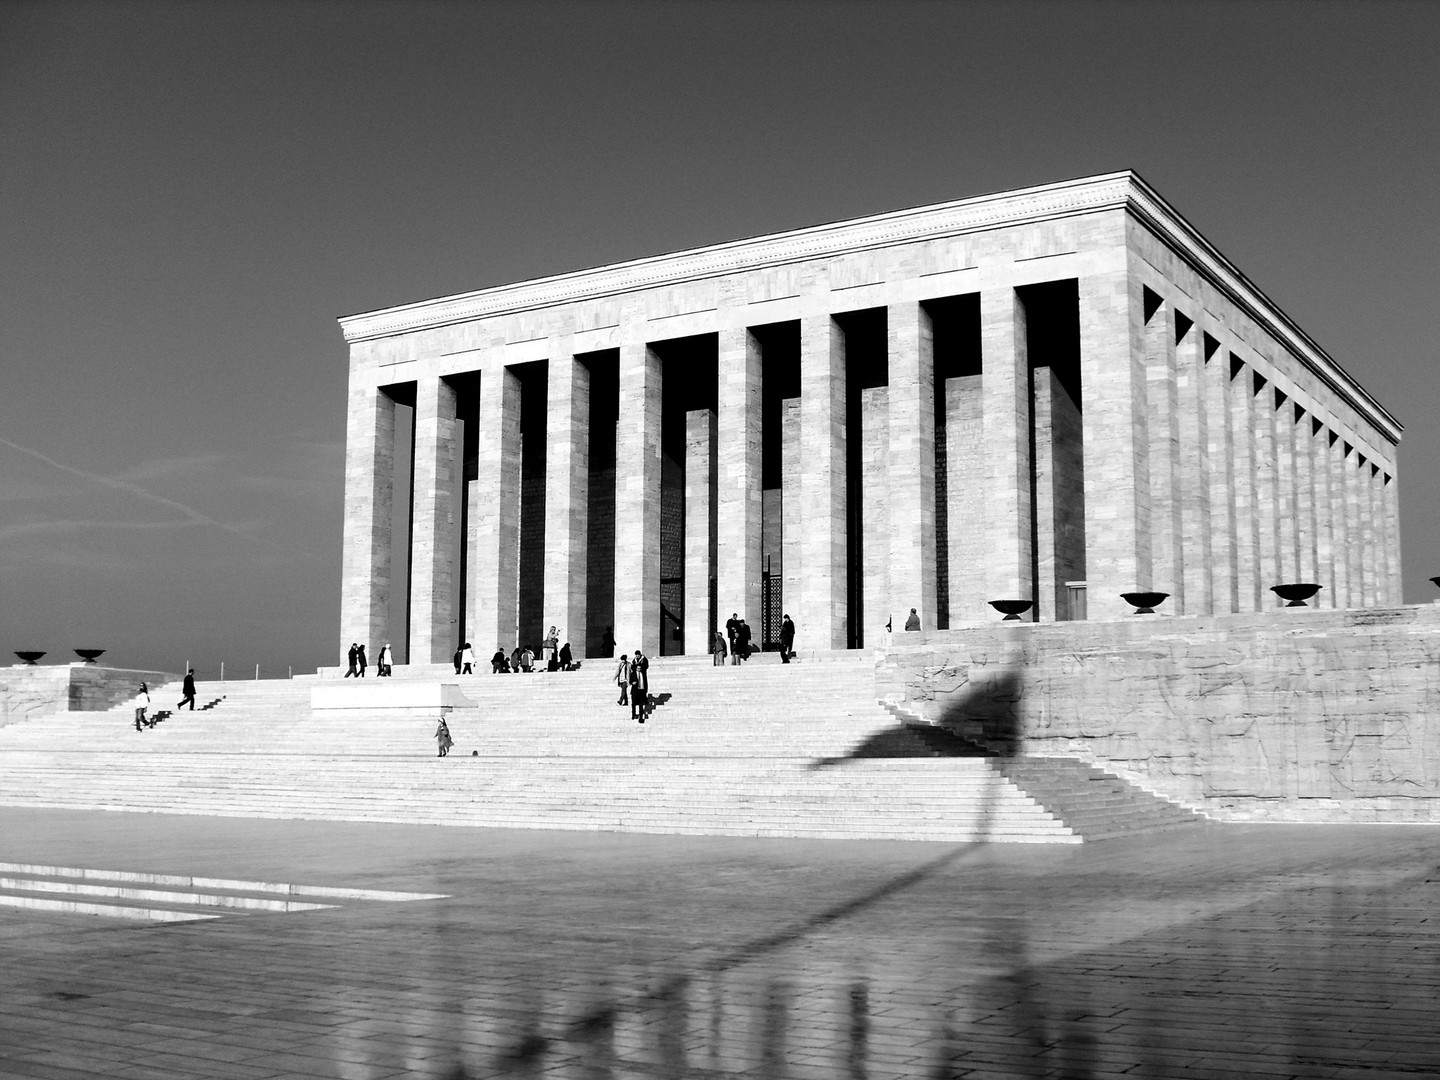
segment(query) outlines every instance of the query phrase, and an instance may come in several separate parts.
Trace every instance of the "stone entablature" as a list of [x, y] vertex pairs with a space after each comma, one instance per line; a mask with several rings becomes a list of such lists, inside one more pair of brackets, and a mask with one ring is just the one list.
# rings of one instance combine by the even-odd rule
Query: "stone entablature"
[[[403, 661], [440, 662], [466, 637], [481, 655], [538, 639], [553, 624], [578, 657], [595, 656], [607, 631], [627, 650], [705, 652], [709, 631], [738, 610], [771, 642], [782, 608], [794, 615], [806, 648], [863, 647], [914, 607], [927, 629], [992, 620], [988, 599], [1034, 598], [1036, 620], [1124, 616], [1122, 590], [1167, 591], [1174, 614], [1259, 611], [1274, 605], [1268, 586], [1301, 580], [1322, 583], [1321, 607], [1365, 607], [1399, 602], [1397, 421], [1136, 175], [1120, 173], [734, 242], [343, 318], [351, 355], [342, 643], [393, 641]], [[415, 454], [409, 476], [394, 474], [409, 437]]]
[[[354, 343], [561, 306], [583, 305], [591, 319], [578, 318], [569, 331], [584, 333], [620, 329], [618, 309], [594, 302], [638, 292], [684, 299], [683, 310], [647, 315], [647, 321], [719, 312], [722, 300], [715, 279], [750, 275], [744, 297], [726, 298], [749, 305], [801, 298], [801, 287], [793, 272], [798, 264], [832, 262], [845, 256], [992, 231], [998, 228], [1050, 222], [1110, 210], [1125, 210], [1145, 226], [1190, 272], [1195, 273], [1342, 398], [1355, 397], [1351, 406], [1389, 442], [1398, 442], [1402, 429], [1389, 412], [1137, 174], [1127, 171], [890, 213], [701, 248], [356, 314], [339, 320], [346, 342]], [[931, 255], [937, 266], [919, 270], [921, 277], [978, 270], [968, 260], [943, 257], [967, 249], [948, 245]], [[1060, 230], [1057, 240], [1019, 256], [1021, 262], [1078, 253], [1072, 230]], [[562, 328], [527, 326], [525, 339], [506, 336], [507, 346], [544, 340]], [[891, 277], [830, 283], [831, 291], [883, 284]], [[917, 291], [917, 299], [948, 294], [934, 287]], [[680, 288], [699, 284], [703, 291]]]

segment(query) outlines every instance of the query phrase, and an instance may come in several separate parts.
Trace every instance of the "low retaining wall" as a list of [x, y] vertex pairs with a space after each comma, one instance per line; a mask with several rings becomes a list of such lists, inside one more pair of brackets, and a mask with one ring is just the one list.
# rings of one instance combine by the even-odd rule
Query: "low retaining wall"
[[90, 664], [76, 663], [65, 665], [17, 665], [0, 669], [0, 725], [50, 713], [72, 711], [105, 711], [136, 696], [141, 682], [147, 683], [153, 695], [158, 686], [178, 680], [178, 675], [163, 672], [117, 669]]
[[1070, 754], [1101, 764], [1167, 796], [1226, 820], [1325, 821], [1440, 821], [1440, 605], [1350, 610], [1282, 609], [1267, 614], [1200, 617], [1137, 616], [1111, 622], [1013, 623], [926, 634], [899, 634], [877, 665], [877, 693], [936, 723], [1032, 754]]

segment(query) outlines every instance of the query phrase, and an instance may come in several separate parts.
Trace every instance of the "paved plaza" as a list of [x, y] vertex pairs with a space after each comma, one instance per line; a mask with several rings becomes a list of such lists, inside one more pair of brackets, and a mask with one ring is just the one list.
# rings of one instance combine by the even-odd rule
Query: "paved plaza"
[[206, 921], [165, 923], [48, 911], [0, 909], [0, 1076], [49, 1080], [460, 1077], [919, 1077], [1432, 1077], [1440, 1071], [1439, 827], [1219, 826], [1081, 847], [779, 840], [542, 832], [0, 809], [0, 862], [443, 895], [396, 904], [355, 896], [301, 912], [224, 911]]

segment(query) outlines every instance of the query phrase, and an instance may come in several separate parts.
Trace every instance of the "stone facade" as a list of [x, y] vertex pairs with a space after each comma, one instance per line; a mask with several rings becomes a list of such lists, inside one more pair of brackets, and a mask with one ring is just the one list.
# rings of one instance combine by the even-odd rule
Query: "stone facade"
[[923, 718], [1001, 748], [1033, 755], [1078, 756], [1119, 772], [1153, 790], [1227, 820], [1310, 821], [1440, 821], [1440, 734], [1428, 720], [1440, 710], [1440, 605], [1359, 610], [1293, 609], [1276, 613], [1191, 617], [1147, 616], [1092, 624], [1000, 625], [926, 634], [899, 634], [878, 668], [878, 694]]
[[[1320, 608], [1386, 607], [1400, 601], [1396, 456], [1400, 428], [1395, 419], [1137, 176], [1118, 173], [752, 239], [342, 318], [351, 356], [340, 654], [351, 641], [392, 642], [402, 658], [432, 663], [468, 638], [482, 654], [556, 627], [578, 656], [596, 656], [608, 630], [626, 650], [704, 652], [712, 620], [740, 611], [761, 640], [773, 640], [775, 609], [795, 617], [800, 651], [874, 646], [887, 618], [916, 609], [927, 631], [993, 622], [990, 599], [1034, 599], [1031, 620], [1109, 619], [1129, 613], [1118, 594], [1142, 588], [1168, 592], [1167, 613], [1186, 616], [1255, 612], [1278, 607], [1269, 586], [1302, 579], [1321, 583]], [[396, 478], [396, 439], [413, 430], [413, 474]]]

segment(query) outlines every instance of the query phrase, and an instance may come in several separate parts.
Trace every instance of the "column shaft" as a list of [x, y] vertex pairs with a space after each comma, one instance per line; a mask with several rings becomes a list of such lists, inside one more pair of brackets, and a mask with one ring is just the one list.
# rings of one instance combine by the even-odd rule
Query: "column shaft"
[[[897, 545], [893, 536], [895, 487], [900, 480], [893, 468], [891, 423], [894, 413], [890, 398], [895, 392], [893, 384], [889, 387], [874, 387], [861, 390], [861, 438], [862, 578], [862, 642], [870, 646], [883, 641], [883, 628], [892, 610], [901, 612], [902, 625], [910, 606], [896, 589], [893, 553]], [[912, 518], [905, 528], [913, 533], [915, 524]]]
[[1353, 562], [1354, 536], [1350, 521], [1347, 488], [1348, 469], [1343, 437], [1337, 432], [1326, 431], [1326, 462], [1330, 491], [1336, 607], [1345, 608], [1355, 606], [1352, 593], [1353, 585], [1352, 566]]
[[981, 291], [981, 326], [983, 423], [986, 452], [984, 479], [987, 514], [985, 573], [986, 599], [1035, 599], [1033, 572], [1033, 503], [1031, 447], [1031, 395], [1024, 306], [1013, 287], [1001, 286]]
[[410, 639], [404, 653], [407, 664], [441, 663], [451, 658], [457, 643], [456, 577], [458, 562], [455, 532], [459, 518], [460, 449], [457, 445], [456, 392], [444, 379], [432, 378], [418, 381], [414, 419], [413, 520], [411, 546]]
[[843, 333], [828, 312], [817, 311], [801, 318], [800, 481], [801, 507], [801, 601], [796, 630], [814, 649], [844, 649], [848, 644], [846, 493], [846, 368]]
[[[704, 408], [686, 414], [685, 489], [684, 647], [686, 655], [704, 655], [709, 652], [716, 626], [711, 610], [711, 582], [718, 552], [717, 483], [717, 428], [715, 412]], [[758, 605], [753, 628], [758, 636], [761, 627]]]
[[1395, 472], [1390, 472], [1388, 482], [1384, 483], [1383, 494], [1387, 535], [1386, 540], [1389, 553], [1390, 579], [1389, 602], [1391, 606], [1400, 606], [1403, 602], [1403, 579], [1401, 559], [1401, 543], [1398, 501], [1398, 482]]
[[1170, 593], [1169, 610], [1176, 614], [1186, 614], [1185, 565], [1186, 554], [1182, 540], [1182, 502], [1179, 468], [1180, 443], [1175, 326], [1175, 314], [1171, 301], [1166, 298], [1155, 311], [1146, 325], [1146, 366], [1153, 564], [1150, 588]]
[[1279, 602], [1269, 590], [1271, 586], [1287, 579], [1282, 576], [1278, 518], [1278, 492], [1277, 488], [1278, 458], [1275, 433], [1274, 389], [1266, 380], [1265, 385], [1255, 388], [1254, 399], [1256, 502], [1256, 520], [1258, 543], [1257, 585], [1261, 609], [1273, 607]]
[[1274, 402], [1274, 418], [1277, 465], [1276, 474], [1276, 506], [1278, 533], [1279, 576], [1274, 583], [1310, 580], [1301, 577], [1299, 551], [1300, 532], [1299, 525], [1299, 505], [1295, 456], [1295, 437], [1294, 404], [1288, 397], [1277, 392]]
[[1231, 372], [1228, 386], [1233, 452], [1234, 509], [1236, 540], [1237, 610], [1241, 612], [1260, 611], [1260, 521], [1257, 452], [1258, 445], [1253, 370], [1237, 360], [1231, 355]]
[[390, 594], [395, 416], [395, 404], [382, 390], [369, 386], [351, 386], [348, 401], [342, 571], [342, 603], [340, 657], [344, 657], [351, 643], [362, 642], [371, 650], [386, 637]]
[[[781, 466], [782, 576], [782, 599], [786, 612], [792, 613], [792, 621], [800, 619], [803, 574], [802, 549], [803, 523], [801, 489], [801, 403], [798, 397], [781, 401], [781, 436], [782, 458]], [[721, 604], [717, 609], [717, 615], [722, 625], [728, 613], [737, 609]], [[806, 638], [809, 648], [817, 647], [812, 639]]]
[[1141, 287], [1124, 264], [1079, 279], [1079, 298], [1083, 424], [1087, 602], [1090, 619], [1119, 617], [1133, 610], [1120, 599], [1120, 593], [1150, 586], [1152, 573], [1146, 384]]
[[1377, 606], [1379, 602], [1379, 583], [1382, 573], [1382, 567], [1376, 527], [1371, 464], [1367, 458], [1358, 468], [1356, 475], [1357, 496], [1359, 503], [1360, 519], [1363, 553], [1363, 604], [1367, 607]]
[[469, 636], [478, 656], [502, 647], [508, 654], [519, 642], [519, 560], [521, 453], [520, 419], [521, 387], [519, 376], [498, 362], [482, 370], [479, 395], [477, 445], [477, 478], [472, 484], [470, 519], [473, 534], [472, 555], [468, 568], [474, 617]]
[[925, 629], [935, 629], [936, 617], [935, 396], [932, 321], [920, 303], [906, 302], [888, 307], [888, 463], [887, 494], [889, 503], [888, 550], [880, 554], [888, 560], [889, 596], [866, 597], [866, 642], [880, 640], [876, 633], [886, 622], [881, 612], [916, 610]]
[[1322, 425], [1317, 432], [1313, 423], [1308, 441], [1313, 481], [1315, 516], [1316, 580], [1324, 587], [1318, 598], [1320, 606], [1328, 608], [1342, 607], [1343, 603], [1338, 591], [1338, 583], [1335, 564], [1337, 552], [1328, 440], [1329, 430]]
[[1199, 326], [1192, 324], [1176, 345], [1178, 422], [1179, 438], [1176, 461], [1181, 528], [1181, 551], [1184, 583], [1184, 614], [1209, 614], [1216, 610], [1214, 595], [1214, 546], [1210, 474], [1214, 464], [1209, 445], [1209, 421], [1202, 342], [1203, 334]]
[[1211, 515], [1210, 550], [1213, 612], [1228, 613], [1238, 610], [1236, 562], [1234, 443], [1228, 397], [1230, 383], [1227, 356], [1216, 344], [1203, 361], [1202, 377], [1204, 384]]
[[616, 435], [616, 501], [615, 632], [618, 648], [632, 653], [638, 647], [648, 656], [659, 656], [661, 626], [660, 595], [661, 440], [661, 361], [644, 341], [630, 341], [621, 345], [619, 367], [619, 412]]
[[1317, 547], [1316, 480], [1313, 465], [1311, 426], [1311, 417], [1297, 406], [1292, 412], [1294, 422], [1292, 426], [1296, 515], [1296, 536], [1298, 551], [1297, 575], [1299, 581], [1320, 583], [1317, 560]]
[[552, 349], [548, 367], [545, 508], [544, 594], [542, 623], [546, 629], [556, 625], [562, 643], [568, 641], [577, 660], [587, 655], [587, 602], [590, 387], [590, 370], [574, 359], [569, 339], [558, 339]]
[[[726, 467], [718, 472], [717, 610], [721, 624], [735, 611], [750, 623], [758, 642], [761, 624], [762, 552], [762, 355], [759, 343], [745, 326], [722, 328], [718, 342], [718, 406], [716, 454]], [[783, 452], [788, 466], [790, 454], [788, 449]], [[785, 603], [794, 602], [788, 594]]]
[[945, 380], [948, 536], [949, 604], [951, 627], [993, 614], [985, 599], [984, 558], [987, 528], [984, 484], [975, 482], [984, 476], [983, 375], [968, 375]]

